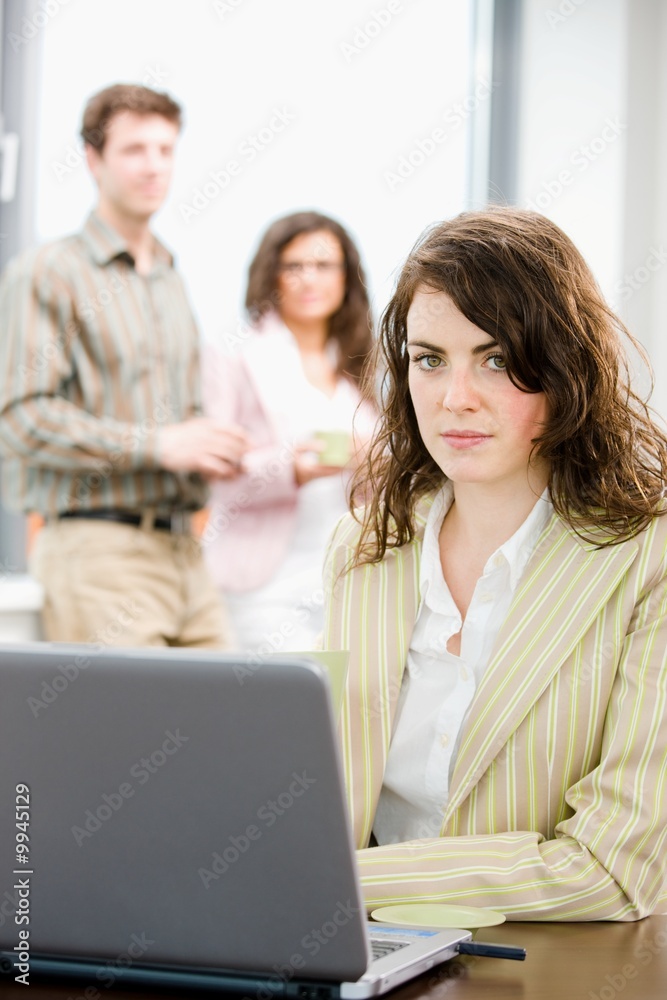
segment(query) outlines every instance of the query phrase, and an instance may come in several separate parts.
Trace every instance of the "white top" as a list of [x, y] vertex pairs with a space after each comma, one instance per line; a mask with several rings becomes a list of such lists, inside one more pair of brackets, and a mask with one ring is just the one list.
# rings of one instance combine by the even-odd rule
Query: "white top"
[[[277, 316], [272, 314], [264, 318], [261, 332], [254, 335], [245, 346], [244, 356], [259, 390], [262, 401], [277, 431], [277, 437], [286, 443], [303, 442], [313, 438], [316, 432], [342, 430], [351, 435], [354, 426], [363, 433], [372, 430], [367, 414], [363, 410], [356, 414], [360, 399], [358, 391], [345, 377], [338, 378], [333, 394], [329, 396], [309, 382], [305, 374], [297, 342], [292, 334]], [[347, 511], [347, 487], [350, 476], [348, 469], [337, 475], [314, 479], [299, 488], [297, 496], [298, 505], [295, 532], [279, 576], [288, 577], [305, 569], [314, 569], [321, 604], [321, 566], [329, 536], [339, 518]], [[336, 364], [336, 347], [333, 343], [329, 345], [332, 363]]]
[[[322, 605], [321, 570], [327, 542], [336, 523], [348, 511], [347, 492], [350, 474], [346, 469], [339, 474], [314, 479], [300, 487], [297, 496], [298, 507], [295, 529], [280, 575], [288, 577], [305, 568], [314, 568], [317, 580], [317, 600]], [[317, 430], [343, 430], [352, 433], [353, 420], [360, 396], [346, 378], [339, 379], [333, 396], [329, 397], [309, 383], [304, 376], [300, 393], [294, 397], [291, 413], [289, 437], [293, 440], [306, 440], [313, 437]]]
[[[546, 490], [517, 532], [489, 558], [476, 585], [464, 622], [442, 575], [438, 538], [445, 515], [453, 501], [453, 486], [448, 481], [433, 502], [425, 528], [420, 576], [421, 602], [408, 654], [384, 779], [374, 823], [374, 834], [379, 845], [438, 836], [449, 795], [449, 784], [467, 711], [492, 655], [497, 634], [507, 614], [518, 582], [553, 509]], [[460, 631], [461, 635], [460, 657], [449, 652], [446, 647], [449, 638]]]
[[[263, 404], [276, 430], [277, 438], [284, 441], [305, 440], [318, 430], [344, 430], [351, 433], [353, 416], [359, 401], [359, 393], [345, 377], [338, 378], [334, 394], [330, 397], [310, 383], [306, 377], [296, 339], [279, 317], [272, 313], [264, 317], [258, 331], [253, 333], [243, 345], [242, 356], [253, 377]], [[337, 364], [337, 347], [332, 341], [327, 347], [333, 366]]]
[[[283, 559], [269, 579], [253, 589], [226, 593], [225, 598], [239, 647], [249, 652], [311, 650], [323, 628], [324, 593], [322, 583], [322, 565], [327, 543], [337, 521], [348, 509], [347, 494], [350, 472], [344, 468], [339, 474], [314, 479], [300, 487], [296, 493], [297, 503], [292, 534]], [[375, 418], [368, 406], [358, 409], [360, 398], [357, 389], [345, 378], [339, 378], [331, 397], [311, 384], [306, 376], [296, 339], [276, 315], [271, 314], [264, 319], [259, 333], [253, 334], [243, 346], [243, 359], [255, 382], [259, 396], [275, 430], [275, 439], [289, 447], [312, 439], [317, 431], [344, 431], [350, 435], [354, 428], [362, 438], [371, 432]], [[332, 363], [336, 362], [335, 345], [331, 343]], [[271, 509], [267, 504], [266, 517], [271, 518]]]

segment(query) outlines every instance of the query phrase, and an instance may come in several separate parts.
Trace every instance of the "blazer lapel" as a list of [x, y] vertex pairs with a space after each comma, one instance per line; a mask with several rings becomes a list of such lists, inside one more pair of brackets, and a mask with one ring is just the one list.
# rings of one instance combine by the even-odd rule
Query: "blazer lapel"
[[351, 651], [345, 702], [341, 718], [341, 729], [348, 780], [348, 793], [356, 843], [359, 847], [367, 845], [381, 788], [409, 644], [419, 605], [419, 570], [423, 529], [431, 502], [430, 498], [420, 503], [416, 511], [416, 534], [412, 543], [390, 550], [380, 563], [363, 565], [355, 569], [346, 577], [339, 576], [351, 554], [351, 549], [342, 547], [334, 571], [342, 589], [339, 600], [334, 603], [331, 633], [340, 637], [340, 647]]
[[476, 693], [466, 719], [452, 780], [448, 805], [443, 818], [443, 831], [455, 811], [467, 797], [509, 738], [529, 712], [613, 592], [637, 553], [638, 545], [632, 541], [600, 549], [577, 538], [555, 514], [539, 539], [497, 638], [492, 658]]

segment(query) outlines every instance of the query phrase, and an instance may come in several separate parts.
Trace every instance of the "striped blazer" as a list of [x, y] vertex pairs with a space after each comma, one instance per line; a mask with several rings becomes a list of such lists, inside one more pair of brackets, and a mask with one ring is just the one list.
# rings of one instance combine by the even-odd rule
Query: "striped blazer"
[[341, 520], [332, 537], [325, 566], [327, 601], [324, 648], [350, 650], [348, 684], [340, 731], [349, 804], [366, 906], [415, 901], [440, 901], [496, 908], [512, 919], [633, 920], [667, 907], [667, 516], [658, 518], [635, 539], [603, 548], [579, 540], [555, 513], [548, 523], [525, 570], [495, 644], [492, 657], [465, 720], [439, 837], [368, 848], [412, 631], [419, 609], [419, 567], [424, 526], [432, 498], [424, 499], [416, 511], [416, 536], [411, 543], [388, 551], [382, 562], [346, 571], [360, 528], [350, 515]]

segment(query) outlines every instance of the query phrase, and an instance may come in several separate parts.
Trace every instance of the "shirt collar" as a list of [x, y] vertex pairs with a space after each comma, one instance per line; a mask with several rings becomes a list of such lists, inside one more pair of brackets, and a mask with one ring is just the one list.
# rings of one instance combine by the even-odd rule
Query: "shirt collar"
[[[498, 559], [505, 561], [509, 569], [510, 577], [510, 588], [515, 588], [535, 547], [538, 539], [551, 517], [554, 510], [546, 488], [526, 519], [513, 535], [494, 552], [485, 565], [484, 572], [491, 571], [499, 565]], [[446, 480], [441, 489], [435, 496], [426, 521], [423, 543], [420, 574], [420, 591], [423, 600], [435, 582], [442, 581], [442, 570], [440, 561], [439, 536], [443, 521], [453, 502], [453, 484]]]
[[500, 556], [504, 557], [509, 568], [511, 589], [514, 590], [533, 551], [539, 537], [550, 519], [553, 512], [553, 506], [546, 488], [526, 519], [513, 535], [496, 551], [487, 564], [485, 571], [493, 560]]
[[[94, 211], [92, 211], [82, 229], [81, 236], [92, 258], [98, 265], [103, 266], [124, 255], [134, 261], [126, 240]], [[173, 256], [157, 238], [153, 235], [154, 249], [154, 258], [157, 265], [162, 266], [173, 267], [174, 261]]]
[[454, 498], [453, 491], [453, 484], [447, 479], [439, 492], [435, 495], [427, 517], [424, 532], [420, 572], [420, 591], [423, 600], [433, 585], [439, 583], [442, 579], [442, 570], [440, 561], [439, 536], [444, 518], [450, 508]]

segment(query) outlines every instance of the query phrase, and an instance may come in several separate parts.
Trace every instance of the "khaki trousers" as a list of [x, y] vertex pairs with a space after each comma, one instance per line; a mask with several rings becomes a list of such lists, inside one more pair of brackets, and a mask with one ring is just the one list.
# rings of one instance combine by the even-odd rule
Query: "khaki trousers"
[[54, 641], [98, 643], [104, 646], [179, 646], [225, 649], [230, 648], [231, 642], [225, 611], [203, 561], [198, 540], [191, 535], [106, 521], [71, 518], [47, 523], [36, 539], [29, 569], [45, 590], [43, 622], [46, 639]]

